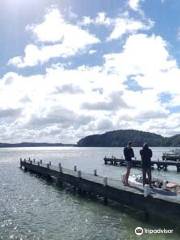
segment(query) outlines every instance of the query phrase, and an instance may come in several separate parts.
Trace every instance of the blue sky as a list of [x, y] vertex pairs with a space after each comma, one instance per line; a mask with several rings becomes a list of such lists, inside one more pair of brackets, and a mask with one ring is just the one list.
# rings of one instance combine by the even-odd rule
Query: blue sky
[[180, 74], [180, 18], [179, 14], [180, 4], [179, 0], [95, 0], [70, 0], [66, 1], [46, 0], [32, 1], [14, 0], [3, 0], [0, 4], [0, 87], [0, 124], [1, 142], [34, 141], [62, 142], [69, 143], [75, 142], [86, 135], [119, 129], [135, 129], [154, 132], [166, 136], [171, 136], [180, 132], [180, 92], [179, 88]]

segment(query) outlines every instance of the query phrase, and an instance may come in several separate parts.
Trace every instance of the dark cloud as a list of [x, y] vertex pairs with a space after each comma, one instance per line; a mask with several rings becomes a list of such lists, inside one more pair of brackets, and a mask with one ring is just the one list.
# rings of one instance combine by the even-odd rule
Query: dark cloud
[[137, 117], [137, 119], [142, 120], [157, 119], [164, 118], [168, 117], [168, 113], [155, 111], [147, 111], [140, 113]]
[[110, 96], [109, 100], [107, 101], [100, 101], [95, 103], [91, 103], [87, 102], [83, 103], [81, 107], [84, 109], [93, 110], [97, 110], [102, 111], [100, 110], [108, 111], [117, 110], [121, 108], [129, 108], [127, 104], [126, 104], [122, 98], [122, 92], [113, 92]]
[[8, 108], [10, 109], [0, 109], [0, 119], [11, 119], [16, 118], [20, 116], [22, 112], [22, 109], [18, 108], [19, 109], [14, 109]]
[[5, 81], [5, 85], [10, 85], [14, 80], [13, 76], [8, 76]]
[[72, 84], [68, 84], [64, 85], [60, 87], [56, 87], [56, 89], [54, 93], [56, 94], [63, 93], [75, 94], [84, 93], [84, 91], [78, 86], [76, 86]]
[[26, 103], [31, 102], [31, 99], [27, 96], [23, 97], [20, 101], [23, 103]]
[[113, 126], [113, 124], [111, 120], [107, 119], [102, 119], [102, 120], [98, 122], [97, 127], [98, 130], [104, 130], [102, 131], [112, 130]]
[[103, 88], [96, 88], [92, 89], [92, 91], [97, 92], [100, 94], [103, 94], [104, 91]]
[[82, 125], [85, 125], [89, 123], [93, 118], [90, 116], [76, 114], [76, 113], [70, 110], [61, 107], [55, 108], [51, 109], [51, 110], [46, 116], [42, 117], [33, 116], [27, 125], [28, 128], [32, 128], [41, 129], [47, 126], [51, 126], [52, 125], [57, 124], [64, 128], [70, 128], [68, 127], [78, 128]]

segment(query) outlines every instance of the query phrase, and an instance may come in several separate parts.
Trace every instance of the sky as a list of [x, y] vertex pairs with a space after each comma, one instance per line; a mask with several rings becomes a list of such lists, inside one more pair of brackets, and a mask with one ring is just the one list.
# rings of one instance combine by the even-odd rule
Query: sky
[[97, 134], [120, 129], [133, 129], [152, 132], [166, 136], [171, 136], [180, 133], [180, 17], [179, 13], [180, 7], [180, 0], [63, 0], [0, 0], [0, 142], [52, 142], [75, 143], [81, 138], [91, 134]]

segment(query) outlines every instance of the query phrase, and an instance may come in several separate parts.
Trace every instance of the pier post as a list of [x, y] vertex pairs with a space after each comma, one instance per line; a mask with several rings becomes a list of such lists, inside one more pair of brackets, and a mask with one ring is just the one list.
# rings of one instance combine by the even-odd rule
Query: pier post
[[35, 159], [33, 159], [34, 164], [35, 163]]
[[78, 178], [81, 178], [82, 176], [80, 169], [79, 171], [77, 171]]
[[160, 163], [158, 161], [157, 165], [157, 169], [159, 172], [161, 168], [160, 167]]
[[81, 179], [81, 175], [82, 177], [80, 169], [78, 172], [77, 170], [77, 176], [79, 180], [78, 183], [78, 188], [77, 186], [78, 190], [78, 194], [82, 195], [80, 194], [82, 194], [82, 190], [80, 185]]
[[50, 167], [50, 166], [47, 162], [47, 169], [51, 168]]
[[176, 168], [177, 166], [177, 172], [180, 172], [180, 163], [177, 163]]
[[167, 171], [167, 165], [168, 164], [164, 163], [164, 171]]
[[103, 184], [105, 188], [104, 195], [104, 204], [107, 205], [108, 204], [108, 200], [106, 190], [106, 188], [108, 184], [108, 179], [109, 178], [105, 177], [103, 179]]
[[49, 161], [49, 166], [51, 166], [51, 161]]
[[94, 176], [97, 176], [97, 170], [95, 168], [94, 172]]
[[109, 185], [107, 183], [107, 177], [104, 177], [103, 180], [103, 185], [105, 186]]
[[20, 158], [20, 167], [22, 170], [22, 158]]
[[31, 159], [30, 156], [28, 160], [30, 163]]
[[62, 173], [62, 166], [60, 162], [59, 165], [59, 172]]
[[42, 160], [40, 160], [40, 164], [42, 165]]
[[75, 164], [74, 169], [75, 173], [77, 170], [77, 166]]
[[40, 162], [38, 161], [37, 165], [40, 166]]

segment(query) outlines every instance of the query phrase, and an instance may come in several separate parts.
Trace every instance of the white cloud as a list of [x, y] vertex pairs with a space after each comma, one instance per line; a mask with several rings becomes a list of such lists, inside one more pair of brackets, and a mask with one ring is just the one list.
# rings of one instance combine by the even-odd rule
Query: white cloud
[[[160, 36], [141, 33], [152, 28], [153, 24], [149, 19], [135, 19], [126, 14], [111, 19], [104, 13], [98, 13], [96, 18], [84, 17], [82, 22], [76, 25], [67, 21], [57, 9], [52, 9], [47, 14], [42, 23], [28, 26], [28, 30], [35, 38], [33, 43], [26, 46], [24, 56], [20, 56], [10, 59], [9, 63], [19, 67], [33, 66], [47, 62], [52, 58], [60, 57], [65, 58], [78, 54], [85, 50], [90, 56], [98, 52], [98, 48], [87, 48], [100, 41], [85, 29], [91, 24], [95, 24], [98, 28], [103, 26], [108, 27], [108, 32], [111, 32], [108, 40], [119, 39], [126, 34], [121, 51], [104, 55], [104, 61], [100, 66], [92, 67], [83, 65], [70, 69], [71, 64], [67, 68], [61, 64], [51, 65], [44, 74], [25, 76], [10, 72], [4, 75], [0, 82], [0, 108], [2, 112], [1, 121], [6, 121], [7, 117], [12, 120], [7, 128], [6, 140], [11, 134], [14, 138], [33, 139], [41, 139], [41, 141], [59, 141], [60, 136], [64, 136], [62, 142], [76, 142], [79, 138], [85, 135], [119, 128], [123, 129], [128, 128], [150, 131], [166, 135], [171, 135], [180, 131], [179, 114], [171, 113], [170, 108], [179, 105], [180, 99], [179, 84], [180, 70], [175, 60], [169, 53], [168, 43]], [[134, 91], [133, 87], [127, 86], [128, 79], [132, 79], [141, 87], [141, 91]], [[164, 92], [171, 95], [172, 99], [167, 102], [160, 101], [159, 96]], [[139, 11], [139, 1], [128, 1], [132, 10]], [[8, 115], [13, 109], [12, 118]], [[2, 125], [0, 132], [4, 129]]]
[[97, 51], [98, 50], [91, 49], [90, 51], [89, 49], [89, 54], [92, 55], [96, 53]]
[[[12, 73], [6, 74], [0, 82], [0, 89], [1, 93], [0, 102], [0, 108], [7, 109], [22, 109], [22, 113], [8, 129], [14, 137], [19, 135], [17, 131], [26, 132], [23, 139], [37, 139], [37, 137], [43, 141], [59, 141], [60, 134], [64, 133], [64, 141], [69, 142], [76, 142], [84, 133], [89, 134], [120, 128], [133, 128], [141, 130], [152, 131], [166, 135], [175, 133], [179, 127], [178, 123], [180, 115], [170, 114], [167, 108], [159, 100], [159, 95], [162, 91], [171, 93], [174, 97], [172, 104], [178, 101], [179, 97], [178, 82], [180, 78], [180, 71], [176, 65], [176, 63], [168, 54], [166, 42], [161, 38], [153, 35], [149, 36], [142, 34], [137, 34], [128, 38], [121, 53], [105, 55], [105, 62], [103, 66], [93, 67], [82, 66], [75, 69], [67, 69], [60, 65], [51, 66], [44, 75], [36, 75], [27, 77]], [[125, 83], [128, 77], [132, 75], [139, 84], [147, 89], [142, 91], [136, 92], [126, 89]], [[171, 120], [177, 123], [173, 129]], [[7, 94], [12, 97], [7, 99]], [[28, 101], [23, 101], [23, 99], [28, 99]], [[82, 105], [87, 106], [82, 109]]]
[[132, 34], [138, 32], [140, 30], [148, 30], [153, 26], [153, 22], [149, 20], [148, 22], [144, 22], [132, 19], [126, 18], [117, 18], [115, 21], [114, 28], [109, 37], [108, 40], [111, 40], [120, 38], [125, 34]]
[[79, 24], [79, 25], [83, 26], [87, 26], [91, 24], [98, 25], [110, 26], [112, 23], [113, 19], [112, 19], [108, 17], [107, 17], [105, 12], [99, 12], [95, 18], [94, 19], [88, 16], [84, 16], [82, 20]]
[[180, 41], [180, 26], [177, 30], [177, 40]]
[[131, 17], [130, 17], [128, 12], [126, 12], [117, 17], [113, 18], [108, 17], [105, 12], [99, 12], [95, 18], [92, 18], [88, 16], [84, 16], [82, 21], [78, 24], [81, 26], [96, 25], [100, 25], [108, 27], [110, 30], [112, 27], [112, 31], [109, 37], [108, 36], [108, 40], [111, 40], [120, 38], [125, 34], [131, 34], [135, 33], [139, 31], [146, 31], [152, 28], [154, 24], [154, 22], [149, 19], [144, 19], [146, 18], [140, 19], [138, 19], [138, 20]]
[[129, 7], [133, 10], [136, 11], [140, 10], [139, 9], [140, 2], [143, 0], [128, 0]]
[[[165, 71], [169, 70], [176, 66], [176, 62], [169, 56], [167, 49], [167, 43], [159, 36], [154, 36], [156, 35], [149, 36], [145, 34], [135, 34], [128, 37], [127, 41], [123, 47], [123, 51], [120, 53], [109, 54], [105, 55], [105, 64], [107, 71], [111, 71], [119, 74], [124, 80], [128, 76], [133, 75], [145, 75], [152, 76], [152, 74], [156, 74]], [[138, 80], [143, 87], [152, 87], [152, 84], [157, 80], [152, 78], [150, 81], [145, 81], [144, 85], [140, 81], [141, 77], [138, 76]]]
[[[32, 32], [37, 40], [41, 45], [30, 44], [26, 46], [24, 52], [24, 56], [17, 56], [9, 60], [8, 64], [11, 64], [21, 68], [28, 66], [32, 67], [33, 66], [47, 62], [52, 58], [61, 57], [66, 58], [80, 53], [85, 50], [88, 46], [99, 43], [101, 41], [97, 37], [87, 31], [82, 29], [78, 26], [70, 23], [65, 20], [61, 14], [58, 9], [51, 9], [45, 16], [44, 22], [36, 25], [32, 25], [27, 27], [28, 31]], [[44, 44], [48, 43], [48, 45]]]

